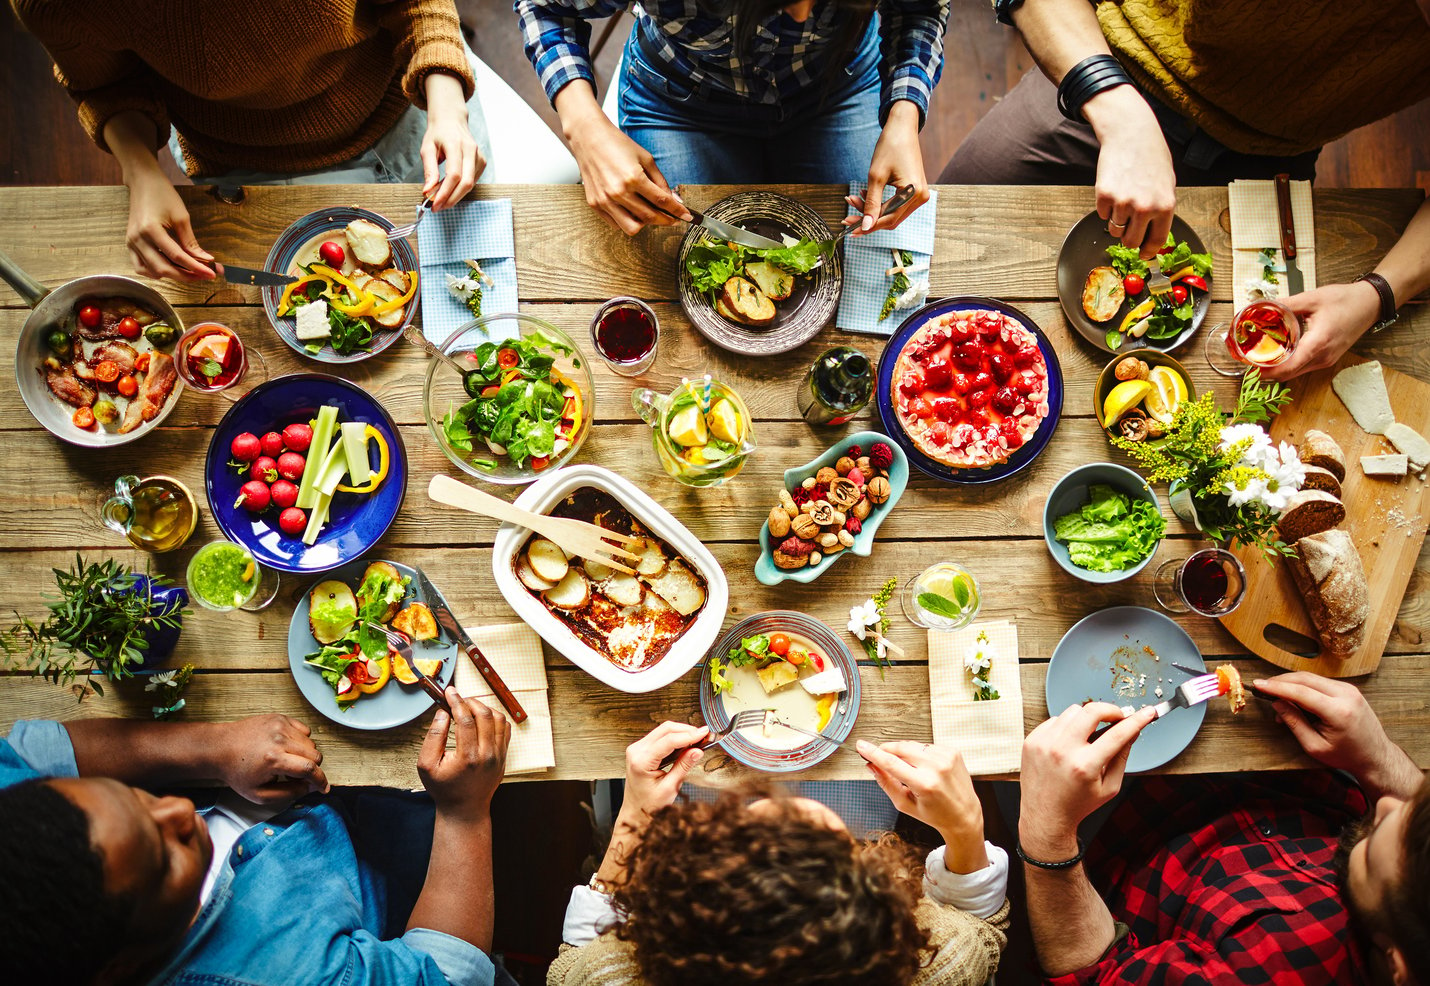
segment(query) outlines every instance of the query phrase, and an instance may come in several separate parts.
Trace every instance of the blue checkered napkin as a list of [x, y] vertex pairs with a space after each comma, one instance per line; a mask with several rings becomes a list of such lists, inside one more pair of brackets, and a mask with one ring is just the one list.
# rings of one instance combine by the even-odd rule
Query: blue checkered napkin
[[484, 286], [482, 314], [515, 313], [518, 309], [517, 272], [514, 257], [513, 225], [511, 199], [466, 202], [427, 216], [418, 227], [418, 249], [421, 274], [420, 291], [423, 334], [430, 341], [440, 344], [472, 317], [466, 305], [451, 294], [447, 287], [446, 273], [460, 278], [470, 272], [466, 260], [476, 260], [494, 283]]
[[[930, 200], [895, 229], [877, 231], [864, 236], [847, 236], [843, 242], [844, 279], [836, 323], [838, 327], [847, 331], [889, 336], [908, 314], [908, 310], [894, 310], [882, 322], [878, 318], [893, 279], [884, 273], [893, 265], [893, 249], [912, 251], [915, 265], [930, 263], [935, 237], [936, 191], [930, 189]], [[928, 284], [928, 269], [910, 275], [911, 282]], [[849, 182], [850, 194], [863, 195], [865, 182]], [[886, 197], [893, 192], [886, 188]], [[849, 215], [856, 214], [851, 206]]]

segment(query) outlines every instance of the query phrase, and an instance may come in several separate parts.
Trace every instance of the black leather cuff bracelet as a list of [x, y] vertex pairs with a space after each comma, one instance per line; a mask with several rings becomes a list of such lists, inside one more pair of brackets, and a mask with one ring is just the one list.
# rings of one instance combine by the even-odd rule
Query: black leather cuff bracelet
[[1363, 281], [1370, 284], [1377, 292], [1380, 302], [1380, 311], [1378, 320], [1370, 328], [1370, 332], [1379, 332], [1395, 322], [1398, 316], [1396, 302], [1393, 291], [1388, 281], [1381, 275], [1373, 271], [1364, 274], [1354, 280], [1358, 282]]
[[1085, 847], [1081, 838], [1076, 838], [1078, 853], [1070, 859], [1056, 862], [1047, 862], [1031, 858], [1024, 851], [1019, 840], [1015, 844], [1015, 851], [1020, 860], [1035, 867], [1047, 870], [1055, 871], [1068, 869], [1082, 861], [1085, 853]]
[[1105, 90], [1133, 82], [1117, 59], [1112, 54], [1097, 54], [1082, 60], [1066, 73], [1058, 88], [1058, 108], [1067, 119], [1077, 123], [1086, 123], [1081, 111], [1088, 100]]

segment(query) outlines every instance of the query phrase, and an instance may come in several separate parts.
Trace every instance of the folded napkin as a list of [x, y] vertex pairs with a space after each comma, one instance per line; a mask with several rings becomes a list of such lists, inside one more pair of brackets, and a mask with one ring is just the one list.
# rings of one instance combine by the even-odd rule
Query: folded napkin
[[462, 278], [472, 273], [466, 261], [476, 260], [493, 283], [483, 285], [481, 310], [484, 315], [516, 312], [518, 308], [517, 273], [515, 262], [511, 199], [464, 202], [426, 217], [417, 228], [423, 336], [439, 345], [473, 317], [465, 302], [454, 296], [448, 289], [447, 274]]
[[[554, 751], [546, 674], [540, 638], [527, 624], [518, 624], [467, 628], [467, 632], [518, 700], [528, 717], [523, 723], [513, 726], [506, 761], [506, 774], [516, 774], [547, 770], [555, 765]], [[458, 693], [465, 697], [475, 697], [495, 711], [506, 715], [489, 685], [464, 654], [458, 654], [454, 680]]]
[[[1282, 250], [1275, 182], [1270, 180], [1235, 180], [1228, 188], [1233, 254], [1233, 300], [1237, 310], [1259, 296], [1284, 297], [1290, 294], [1284, 274], [1285, 262]], [[1297, 265], [1303, 276], [1307, 292], [1317, 287], [1314, 214], [1310, 181], [1291, 181], [1290, 192], [1297, 250]], [[1263, 284], [1264, 268], [1269, 265], [1276, 273], [1276, 284]]]
[[[954, 632], [929, 631], [929, 672], [934, 744], [959, 750], [971, 775], [999, 774], [1019, 771], [1024, 732], [1023, 709], [1016, 626], [1008, 621], [978, 622]], [[985, 672], [992, 687], [1001, 695], [997, 700], [976, 701], [966, 660], [980, 645], [977, 638], [980, 633], [986, 634], [989, 642], [980, 646], [995, 651], [991, 668]]]
[[[926, 293], [929, 282], [929, 267], [934, 246], [936, 217], [936, 191], [931, 189], [929, 200], [894, 230], [879, 230], [863, 236], [850, 235], [843, 240], [843, 284], [836, 321], [838, 327], [847, 331], [889, 336], [914, 307], [893, 310], [883, 321], [879, 317], [892, 283], [892, 277], [885, 272], [895, 265], [894, 250], [908, 250], [914, 255], [911, 267], [923, 269], [909, 272], [911, 286], [922, 285]], [[850, 182], [850, 195], [862, 195], [867, 185], [863, 182]], [[858, 214], [851, 206], [849, 215]]]

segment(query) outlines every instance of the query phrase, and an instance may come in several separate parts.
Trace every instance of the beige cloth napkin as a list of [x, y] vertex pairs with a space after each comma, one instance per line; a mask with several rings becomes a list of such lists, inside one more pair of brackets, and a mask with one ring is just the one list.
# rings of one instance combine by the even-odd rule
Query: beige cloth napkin
[[[1008, 621], [979, 622], [954, 632], [929, 631], [929, 673], [934, 744], [959, 749], [972, 776], [1018, 772], [1024, 735], [1021, 684], [1016, 626]], [[1001, 694], [998, 700], [976, 701], [965, 659], [976, 648], [976, 636], [983, 631], [997, 654], [988, 673], [991, 685]]]
[[[548, 687], [540, 638], [527, 624], [520, 623], [485, 627], [468, 627], [467, 632], [518, 700], [528, 717], [523, 723], [513, 726], [506, 761], [506, 774], [518, 774], [545, 770], [555, 765]], [[490, 687], [466, 655], [458, 653], [454, 679], [458, 693], [465, 697], [476, 697], [495, 711], [505, 714]]]
[[[1233, 254], [1233, 301], [1238, 310], [1252, 300], [1252, 286], [1262, 279], [1265, 262], [1261, 250], [1273, 248], [1278, 278], [1275, 297], [1284, 297], [1290, 294], [1284, 274], [1285, 264], [1281, 244], [1275, 182], [1270, 180], [1236, 180], [1228, 188]], [[1290, 189], [1297, 250], [1297, 265], [1303, 275], [1307, 292], [1317, 287], [1314, 214], [1310, 181], [1291, 181]]]

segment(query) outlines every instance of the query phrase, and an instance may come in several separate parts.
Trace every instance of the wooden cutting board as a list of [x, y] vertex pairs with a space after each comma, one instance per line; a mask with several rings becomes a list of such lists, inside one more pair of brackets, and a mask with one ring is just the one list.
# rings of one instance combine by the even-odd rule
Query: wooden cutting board
[[[1221, 622], [1249, 650], [1281, 668], [1310, 671], [1337, 678], [1366, 674], [1377, 669], [1426, 534], [1430, 484], [1412, 474], [1400, 479], [1364, 476], [1359, 456], [1396, 452], [1387, 439], [1363, 432], [1330, 385], [1336, 371], [1365, 360], [1349, 353], [1332, 369], [1291, 381], [1292, 402], [1272, 421], [1271, 439], [1299, 444], [1307, 429], [1320, 429], [1338, 440], [1345, 454], [1346, 478], [1342, 485], [1347, 515], [1341, 526], [1349, 532], [1362, 560], [1369, 588], [1370, 612], [1363, 647], [1344, 661], [1327, 656], [1308, 657], [1296, 652], [1319, 653], [1319, 643], [1299, 592], [1285, 563], [1270, 564], [1258, 549], [1242, 547], [1235, 549], [1247, 572], [1247, 592], [1239, 608]], [[1430, 437], [1430, 385], [1381, 365], [1395, 418]], [[1300, 647], [1271, 629], [1272, 640], [1267, 638], [1267, 629], [1280, 626], [1307, 639]]]

